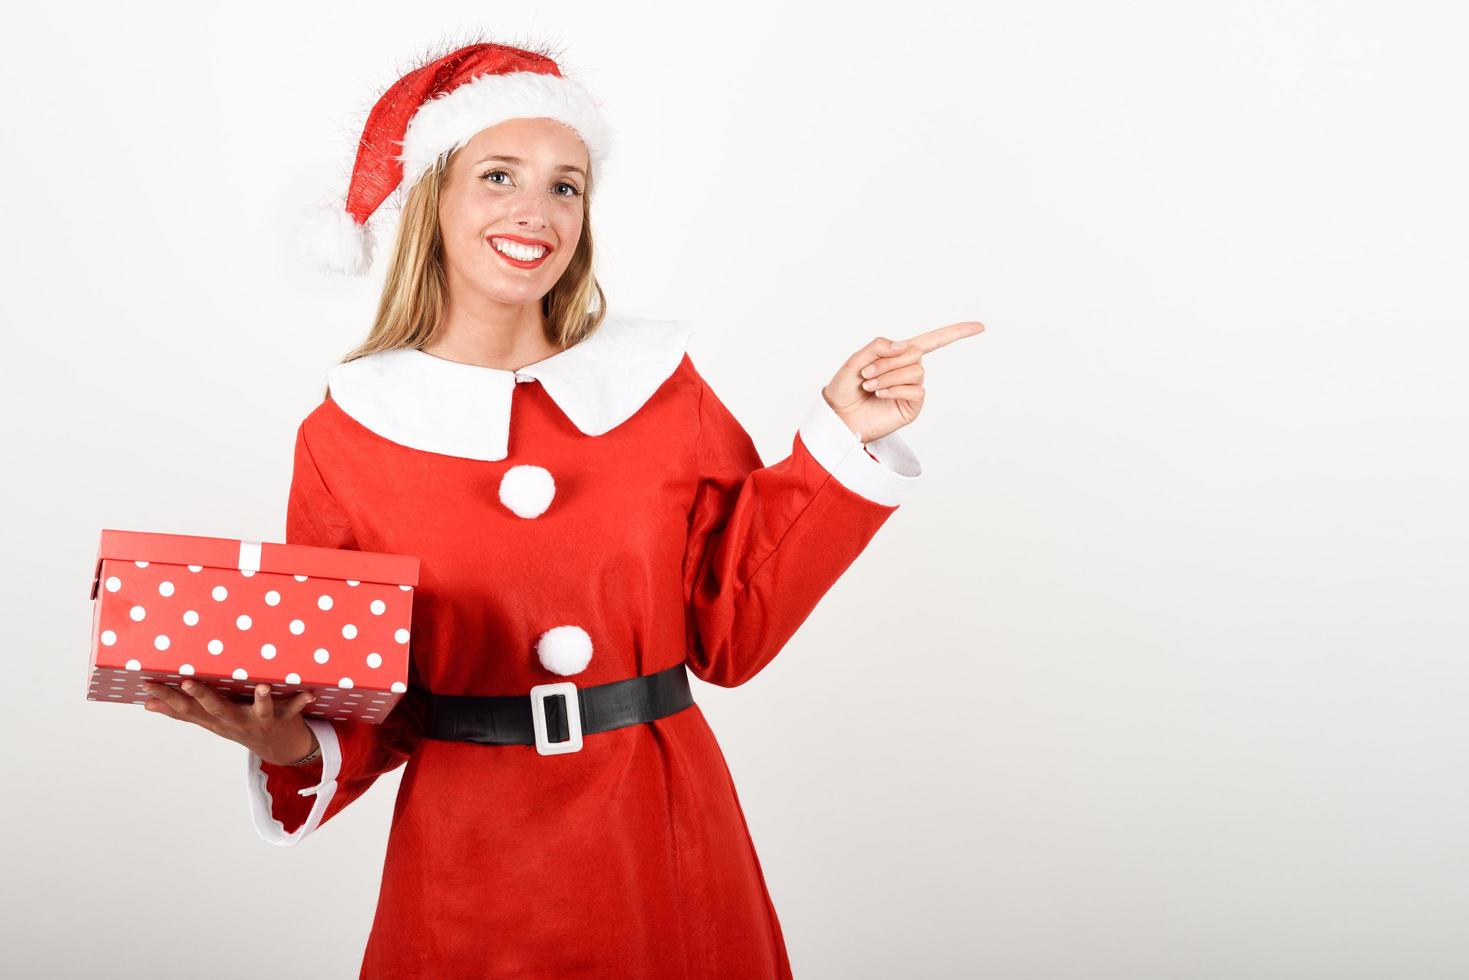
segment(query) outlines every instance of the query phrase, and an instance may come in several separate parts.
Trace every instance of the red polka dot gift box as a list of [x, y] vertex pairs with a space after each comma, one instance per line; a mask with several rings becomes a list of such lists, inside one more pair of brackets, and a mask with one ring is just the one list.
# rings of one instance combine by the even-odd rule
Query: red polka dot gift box
[[419, 581], [419, 557], [235, 539], [103, 529], [91, 588], [93, 615], [87, 699], [141, 704], [148, 696], [140, 685], [147, 680], [177, 685], [189, 675], [238, 702], [252, 701], [254, 686], [267, 681], [278, 699], [308, 688], [320, 695], [303, 713], [321, 718], [381, 722], [406, 690], [413, 593]]

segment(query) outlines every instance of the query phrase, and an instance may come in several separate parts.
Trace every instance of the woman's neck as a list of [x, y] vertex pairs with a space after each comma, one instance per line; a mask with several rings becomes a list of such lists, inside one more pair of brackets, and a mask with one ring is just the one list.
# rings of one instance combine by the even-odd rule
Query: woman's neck
[[446, 317], [433, 339], [422, 348], [425, 352], [447, 360], [504, 370], [516, 370], [558, 353], [560, 349], [549, 340], [543, 319], [537, 310], [535, 319], [519, 318], [513, 323], [492, 323], [482, 319]]

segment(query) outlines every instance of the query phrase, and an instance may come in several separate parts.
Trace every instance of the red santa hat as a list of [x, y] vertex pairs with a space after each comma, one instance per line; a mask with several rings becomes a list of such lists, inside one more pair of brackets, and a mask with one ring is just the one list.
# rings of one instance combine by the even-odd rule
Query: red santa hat
[[592, 180], [596, 179], [610, 147], [610, 134], [598, 103], [580, 83], [567, 77], [550, 55], [496, 43], [473, 43], [413, 69], [389, 87], [371, 109], [361, 136], [344, 205], [313, 210], [302, 224], [301, 235], [308, 252], [323, 270], [353, 275], [364, 274], [370, 265], [374, 239], [367, 220], [399, 185], [409, 188], [432, 167], [440, 154], [460, 147], [482, 130], [512, 118], [548, 117], [574, 129], [588, 148]]

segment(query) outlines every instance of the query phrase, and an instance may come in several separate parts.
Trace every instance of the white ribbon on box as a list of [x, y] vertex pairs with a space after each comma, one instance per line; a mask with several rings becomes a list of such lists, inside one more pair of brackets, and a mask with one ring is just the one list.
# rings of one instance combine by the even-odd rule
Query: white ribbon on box
[[241, 540], [240, 545], [238, 567], [240, 571], [258, 572], [260, 568], [262, 545], [260, 541]]

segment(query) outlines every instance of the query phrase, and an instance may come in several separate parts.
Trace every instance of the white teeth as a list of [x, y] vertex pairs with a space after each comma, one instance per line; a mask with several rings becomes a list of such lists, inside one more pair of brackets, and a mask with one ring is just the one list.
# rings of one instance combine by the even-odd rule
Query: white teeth
[[545, 254], [546, 248], [539, 246], [529, 246], [503, 239], [491, 238], [492, 247], [512, 257], [525, 261], [532, 261]]

